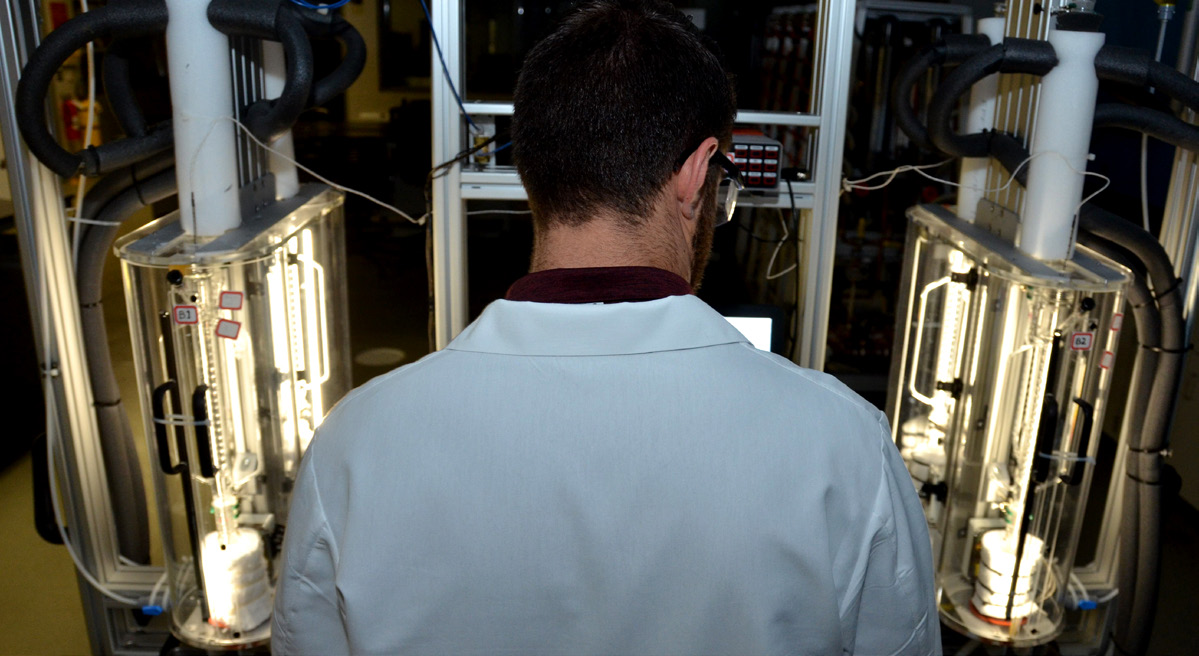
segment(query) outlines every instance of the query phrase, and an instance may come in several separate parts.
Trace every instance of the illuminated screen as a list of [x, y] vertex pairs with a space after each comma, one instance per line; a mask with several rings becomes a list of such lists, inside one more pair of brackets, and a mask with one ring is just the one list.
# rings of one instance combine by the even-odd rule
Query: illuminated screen
[[755, 348], [766, 351], [771, 351], [771, 345], [773, 330], [773, 319], [769, 317], [748, 317], [726, 316], [727, 320], [750, 341]]

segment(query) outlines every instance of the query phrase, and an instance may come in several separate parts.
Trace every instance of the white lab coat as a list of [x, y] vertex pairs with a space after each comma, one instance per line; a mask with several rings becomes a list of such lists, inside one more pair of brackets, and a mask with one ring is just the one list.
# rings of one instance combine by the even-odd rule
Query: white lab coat
[[754, 348], [718, 314], [692, 295], [635, 303], [574, 305], [497, 301], [444, 350], [380, 377], [350, 394], [329, 414], [303, 460], [290, 513], [273, 623], [275, 654], [557, 655], [562, 654], [940, 654], [928, 531], [915, 490], [893, 443], [883, 415], [834, 379]]

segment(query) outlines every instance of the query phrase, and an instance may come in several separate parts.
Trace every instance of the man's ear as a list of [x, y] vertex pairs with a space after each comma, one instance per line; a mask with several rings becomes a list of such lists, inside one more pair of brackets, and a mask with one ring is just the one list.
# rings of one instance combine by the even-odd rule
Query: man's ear
[[697, 201], [708, 175], [710, 159], [719, 147], [716, 137], [709, 137], [702, 142], [697, 149], [690, 154], [675, 177], [675, 199], [679, 206], [680, 213], [687, 219], [696, 219]]

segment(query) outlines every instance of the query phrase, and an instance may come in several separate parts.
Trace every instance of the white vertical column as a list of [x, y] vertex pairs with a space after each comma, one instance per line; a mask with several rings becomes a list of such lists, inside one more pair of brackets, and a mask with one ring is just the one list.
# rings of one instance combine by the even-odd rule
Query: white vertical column
[[240, 224], [239, 190], [233, 118], [234, 106], [229, 39], [210, 25], [207, 16], [208, 0], [166, 0], [169, 16], [166, 35], [170, 92], [172, 105], [176, 166], [182, 227], [189, 234], [200, 236], [216, 236]]
[[1104, 34], [1094, 32], [1080, 32], [1052, 29], [1048, 37], [1056, 52], [1059, 64], [1042, 78], [1035, 131], [1031, 143], [1032, 160], [1029, 164], [1029, 177], [1017, 246], [1028, 254], [1043, 260], [1062, 260], [1072, 255], [1077, 222], [1076, 214], [1082, 194], [1098, 86], [1094, 62], [1095, 55], [1104, 44]]
[[[959, 217], [971, 222], [975, 219], [978, 202], [983, 198], [987, 184], [987, 174], [990, 158], [963, 158], [960, 165], [958, 200], [956, 212]], [[963, 127], [963, 133], [971, 134], [994, 128], [995, 109], [999, 80], [998, 74], [993, 74], [976, 83], [971, 91], [968, 110]], [[999, 43], [1003, 40], [1005, 19], [1000, 17], [979, 19], [976, 32], [988, 36], [992, 45]]]
[[[269, 145], [275, 152], [268, 152], [268, 169], [275, 176], [276, 192], [276, 200], [284, 200], [297, 195], [299, 185], [296, 165], [292, 162], [295, 158], [292, 130], [288, 130]], [[265, 99], [275, 99], [281, 95], [286, 82], [286, 67], [282, 44], [274, 41], [264, 40], [262, 44], [263, 54], [263, 68], [265, 76]]]
[[[431, 227], [433, 247], [434, 326], [436, 349], [444, 348], [468, 323], [468, 283], [466, 229], [464, 202], [461, 196], [461, 167], [452, 165], [447, 173], [433, 182]], [[436, 165], [446, 161], [462, 150], [463, 144], [462, 116], [450, 89], [450, 85], [434, 51], [432, 69], [433, 159]], [[462, 33], [462, 2], [458, 0], [437, 0], [429, 3], [432, 16], [432, 25], [440, 40], [446, 65], [453, 82], [464, 93], [461, 71]]]
[[817, 137], [815, 173], [816, 190], [810, 224], [804, 234], [803, 284], [796, 287], [796, 303], [802, 308], [798, 365], [822, 371], [825, 365], [834, 262], [836, 249], [840, 187], [849, 95], [855, 3], [844, 0], [822, 0], [818, 10], [821, 24], [818, 40], [817, 80], [813, 88], [820, 121]]

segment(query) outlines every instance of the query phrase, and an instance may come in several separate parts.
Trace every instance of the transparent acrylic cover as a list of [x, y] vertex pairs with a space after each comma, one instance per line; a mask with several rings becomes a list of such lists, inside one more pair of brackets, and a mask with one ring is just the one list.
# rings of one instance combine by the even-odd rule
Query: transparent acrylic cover
[[149, 451], [157, 461], [155, 485], [170, 580], [172, 630], [184, 642], [207, 649], [236, 649], [267, 642], [277, 561], [287, 521], [287, 510], [300, 458], [327, 410], [350, 388], [341, 196], [319, 185], [306, 185], [295, 199], [274, 204], [233, 231], [210, 241], [195, 240], [181, 231], [176, 212], [124, 237], [116, 247], [122, 262]]
[[1026, 257], [1005, 241], [935, 206], [910, 209], [911, 221], [897, 330], [903, 339], [893, 367], [888, 410], [897, 444], [922, 498], [933, 542], [943, 621], [951, 627], [978, 639], [1021, 647], [1046, 643], [1060, 632], [1065, 581], [1072, 566], [1081, 512], [1085, 503], [1117, 340], [1127, 271], [1083, 252], [1064, 262], [1046, 263]]

